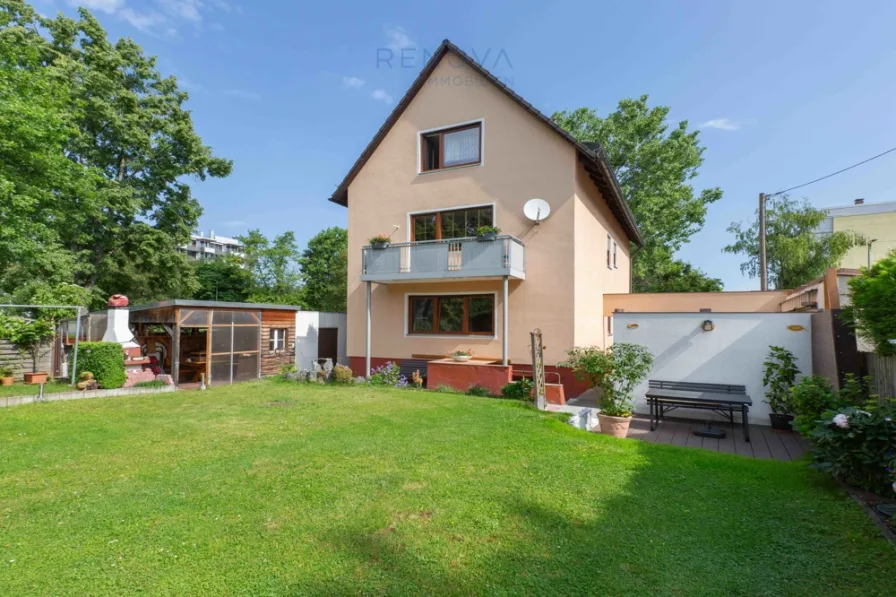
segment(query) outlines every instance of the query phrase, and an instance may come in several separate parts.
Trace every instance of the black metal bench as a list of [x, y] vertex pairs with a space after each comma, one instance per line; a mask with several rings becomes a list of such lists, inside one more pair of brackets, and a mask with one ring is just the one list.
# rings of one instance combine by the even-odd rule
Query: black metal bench
[[416, 359], [403, 359], [400, 364], [400, 375], [405, 377], [410, 382], [414, 373], [418, 371], [423, 380], [427, 379], [428, 367], [428, 360]]
[[745, 385], [649, 380], [649, 388], [645, 395], [650, 409], [650, 426], [651, 432], [662, 421], [666, 413], [679, 408], [685, 408], [712, 411], [722, 416], [734, 425], [734, 412], [740, 410], [745, 441], [749, 442], [748, 412], [753, 400], [746, 393]]

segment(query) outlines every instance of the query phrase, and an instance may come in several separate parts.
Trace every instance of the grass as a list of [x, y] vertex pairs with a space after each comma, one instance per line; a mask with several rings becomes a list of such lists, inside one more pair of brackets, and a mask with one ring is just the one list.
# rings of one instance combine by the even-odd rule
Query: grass
[[0, 595], [450, 595], [875, 596], [896, 595], [896, 552], [846, 494], [801, 463], [767, 461], [584, 433], [515, 402], [450, 394], [371, 388], [324, 387], [265, 381], [196, 392], [36, 404], [0, 410]]
[[[25, 384], [20, 382], [10, 386], [4, 386], [0, 385], [0, 398], [18, 396], [37, 395], [39, 392], [39, 385]], [[74, 387], [68, 385], [68, 383], [63, 381], [48, 381], [44, 386], [44, 393], [56, 393], [70, 391], [75, 391]]]

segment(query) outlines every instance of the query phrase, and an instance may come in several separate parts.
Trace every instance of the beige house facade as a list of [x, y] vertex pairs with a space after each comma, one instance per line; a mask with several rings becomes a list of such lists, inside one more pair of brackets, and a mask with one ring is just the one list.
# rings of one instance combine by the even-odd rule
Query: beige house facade
[[[565, 350], [575, 345], [606, 346], [610, 339], [603, 295], [630, 292], [630, 247], [643, 244], [633, 218], [601, 150], [576, 142], [446, 39], [330, 199], [348, 208], [348, 303], [347, 350], [356, 376], [388, 360], [435, 359], [460, 349], [473, 351], [475, 357], [502, 365], [530, 363], [530, 332], [537, 327], [543, 331], [546, 364], [553, 366], [563, 359]], [[551, 214], [534, 220], [523, 211], [532, 198], [548, 203]], [[476, 228], [485, 225], [501, 228], [495, 240], [476, 239]], [[389, 236], [389, 245], [372, 245], [372, 237]]]

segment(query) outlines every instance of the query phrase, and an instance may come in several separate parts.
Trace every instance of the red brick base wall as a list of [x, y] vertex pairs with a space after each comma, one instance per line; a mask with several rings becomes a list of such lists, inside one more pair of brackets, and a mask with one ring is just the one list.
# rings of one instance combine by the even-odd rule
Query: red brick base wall
[[465, 391], [471, 386], [477, 384], [489, 388], [492, 394], [500, 395], [502, 387], [511, 381], [512, 367], [500, 365], [476, 365], [457, 363], [430, 363], [428, 367], [427, 388], [436, 389], [441, 386], [447, 386], [459, 391]]

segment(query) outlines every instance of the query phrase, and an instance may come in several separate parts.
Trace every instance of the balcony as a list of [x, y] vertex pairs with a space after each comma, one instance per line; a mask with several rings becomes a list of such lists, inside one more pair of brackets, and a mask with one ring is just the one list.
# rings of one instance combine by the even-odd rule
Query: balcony
[[413, 282], [431, 280], [483, 279], [508, 277], [525, 280], [525, 249], [522, 241], [510, 235], [502, 235], [491, 241], [470, 238], [402, 243], [394, 243], [384, 248], [376, 249], [370, 246], [363, 247], [361, 281], [383, 283]]

